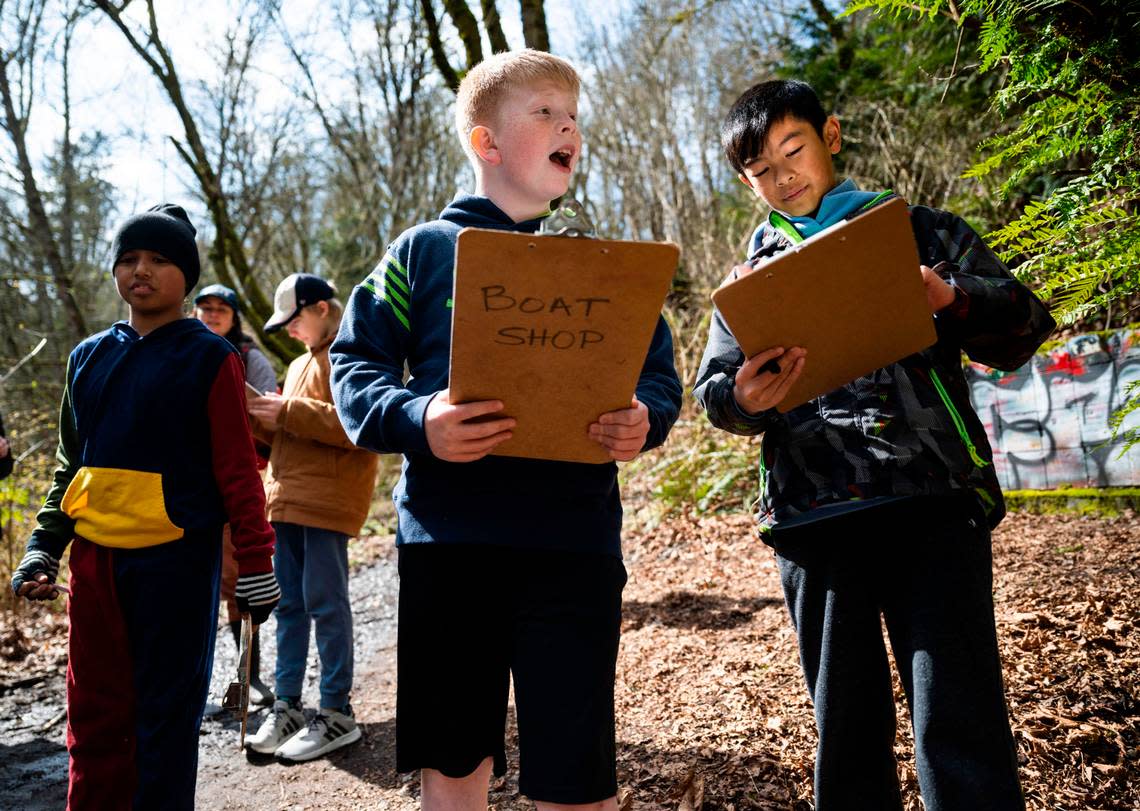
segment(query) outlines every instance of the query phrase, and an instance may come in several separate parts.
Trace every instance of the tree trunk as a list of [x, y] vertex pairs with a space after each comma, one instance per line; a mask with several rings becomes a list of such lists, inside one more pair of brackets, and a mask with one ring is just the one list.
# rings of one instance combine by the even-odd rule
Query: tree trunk
[[457, 91], [460, 81], [459, 75], [455, 68], [451, 65], [442, 41], [438, 19], [435, 14], [433, 0], [421, 0], [421, 7], [427, 30], [429, 43], [434, 63], [448, 87], [453, 91]]
[[826, 6], [822, 0], [809, 0], [809, 4], [820, 21], [827, 29], [837, 49], [837, 67], [842, 71], [849, 69], [853, 61], [854, 55], [853, 47], [847, 32], [842, 24]]
[[72, 338], [77, 342], [87, 335], [88, 331], [85, 320], [73, 294], [70, 268], [66, 267], [58, 244], [53, 234], [42, 196], [35, 179], [26, 141], [26, 122], [22, 121], [17, 114], [7, 73], [8, 61], [3, 59], [0, 63], [0, 96], [3, 104], [6, 128], [14, 145], [34, 246], [51, 274], [56, 297], [62, 306], [68, 322]]
[[481, 0], [483, 22], [488, 34], [488, 38], [494, 53], [506, 52], [510, 49], [501, 25], [501, 20], [497, 8], [495, 0]]
[[471, 12], [465, 0], [443, 0], [444, 8], [456, 28], [466, 53], [466, 66], [465, 71], [470, 69], [483, 60], [480, 29], [478, 22]]
[[[443, 0], [444, 10], [455, 26], [465, 50], [466, 65], [458, 71], [451, 65], [443, 43], [438, 20], [435, 15], [433, 0], [421, 0], [433, 62], [452, 91], [457, 91], [461, 77], [482, 60], [481, 34], [478, 21], [471, 12], [466, 0]], [[549, 39], [543, 0], [520, 0], [520, 12], [525, 46], [539, 50], [550, 51]], [[494, 53], [510, 50], [503, 31], [495, 0], [481, 0], [482, 20]]]
[[527, 47], [543, 51], [550, 51], [549, 39], [543, 0], [520, 0], [520, 12], [522, 17], [524, 41]]

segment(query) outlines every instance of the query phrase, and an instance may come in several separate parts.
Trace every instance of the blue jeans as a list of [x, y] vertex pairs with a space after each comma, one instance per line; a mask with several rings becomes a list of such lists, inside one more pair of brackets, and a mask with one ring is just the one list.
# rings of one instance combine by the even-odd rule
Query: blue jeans
[[285, 697], [301, 697], [309, 643], [310, 621], [315, 622], [315, 633], [321, 667], [320, 688], [320, 706], [326, 708], [339, 708], [348, 703], [353, 679], [353, 650], [352, 617], [348, 594], [347, 534], [284, 522], [272, 522], [277, 537], [274, 565], [282, 596], [276, 609], [277, 631], [276, 694]]
[[814, 706], [819, 737], [815, 777], [815, 806], [821, 811], [902, 811], [894, 752], [896, 710], [880, 618], [884, 619], [913, 722], [917, 776], [928, 811], [1023, 811], [1015, 748], [1007, 715], [994, 621], [990, 536], [980, 512], [967, 502], [929, 497], [897, 502], [773, 534], [786, 599], [798, 637], [801, 661]]

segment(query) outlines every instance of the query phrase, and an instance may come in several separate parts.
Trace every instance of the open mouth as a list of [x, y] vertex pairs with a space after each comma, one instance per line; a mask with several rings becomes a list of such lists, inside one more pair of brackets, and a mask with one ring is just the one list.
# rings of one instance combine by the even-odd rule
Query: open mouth
[[555, 163], [567, 169], [570, 168], [573, 155], [572, 151], [568, 149], [561, 149], [551, 153], [550, 158], [551, 162]]

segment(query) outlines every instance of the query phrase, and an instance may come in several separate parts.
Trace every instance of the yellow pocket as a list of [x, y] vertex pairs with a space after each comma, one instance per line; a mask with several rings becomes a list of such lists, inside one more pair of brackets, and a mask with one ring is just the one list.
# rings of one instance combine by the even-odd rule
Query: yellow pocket
[[163, 495], [161, 475], [157, 473], [111, 468], [81, 467], [69, 486], [61, 503], [62, 510], [76, 521], [74, 533], [90, 541], [107, 547], [124, 548], [139, 548], [161, 544], [183, 537], [184, 530], [174, 525], [167, 514]]

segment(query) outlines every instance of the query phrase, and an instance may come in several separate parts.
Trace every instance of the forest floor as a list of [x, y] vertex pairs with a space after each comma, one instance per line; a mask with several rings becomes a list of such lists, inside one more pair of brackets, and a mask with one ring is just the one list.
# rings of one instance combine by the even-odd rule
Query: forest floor
[[[756, 539], [748, 517], [707, 516], [671, 518], [651, 529], [626, 534], [627, 582], [617, 684], [620, 801], [625, 809], [810, 809], [815, 732], [772, 552]], [[1140, 614], [1140, 519], [1133, 512], [1114, 518], [1012, 514], [994, 534], [995, 601], [1007, 690], [1027, 802], [1034, 809], [1134, 809], [1140, 807]], [[364, 741], [317, 762], [288, 766], [238, 753], [236, 724], [221, 716], [208, 717], [202, 729], [197, 799], [199, 809], [410, 809], [418, 807], [418, 777], [394, 773], [395, 635], [396, 560], [388, 538], [357, 541], [352, 590], [357, 633], [357, 676], [353, 700]], [[62, 808], [66, 791], [63, 701], [67, 618], [26, 609], [0, 618], [0, 806], [30, 810]], [[897, 750], [907, 809], [919, 809], [908, 717], [897, 683], [900, 711]], [[517, 751], [507, 776], [493, 785], [492, 807], [503, 810], [533, 807], [517, 793]], [[221, 630], [212, 702], [233, 668], [233, 645]], [[305, 698], [315, 698], [315, 656]], [[267, 662], [272, 662], [272, 632], [266, 627]], [[509, 749], [515, 748], [512, 713]]]

